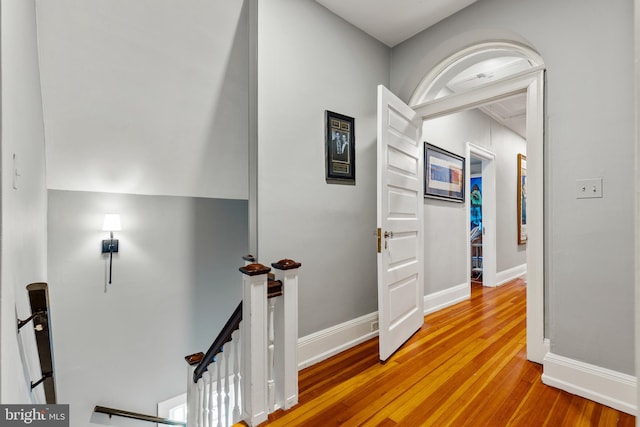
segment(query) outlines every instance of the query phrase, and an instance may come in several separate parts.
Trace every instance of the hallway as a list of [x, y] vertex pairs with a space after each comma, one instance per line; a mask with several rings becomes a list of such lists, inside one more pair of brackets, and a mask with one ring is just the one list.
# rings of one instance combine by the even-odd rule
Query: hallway
[[525, 330], [526, 283], [520, 278], [497, 288], [473, 286], [471, 299], [427, 316], [423, 327], [385, 364], [379, 364], [377, 351], [378, 341], [373, 339], [300, 372], [300, 404], [289, 412], [276, 411], [263, 426], [316, 426], [487, 426], [635, 426], [635, 417], [545, 385], [540, 382], [542, 366], [526, 361]]

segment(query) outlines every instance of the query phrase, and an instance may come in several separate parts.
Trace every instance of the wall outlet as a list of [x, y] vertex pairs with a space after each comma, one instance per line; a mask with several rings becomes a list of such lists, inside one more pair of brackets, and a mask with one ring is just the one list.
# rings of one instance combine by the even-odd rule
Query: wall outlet
[[378, 321], [375, 321], [371, 322], [371, 331], [373, 332], [378, 330], [379, 329], [379, 325]]
[[576, 199], [595, 198], [602, 198], [603, 196], [602, 186], [603, 186], [603, 178], [591, 178], [587, 179], [580, 179], [576, 180]]

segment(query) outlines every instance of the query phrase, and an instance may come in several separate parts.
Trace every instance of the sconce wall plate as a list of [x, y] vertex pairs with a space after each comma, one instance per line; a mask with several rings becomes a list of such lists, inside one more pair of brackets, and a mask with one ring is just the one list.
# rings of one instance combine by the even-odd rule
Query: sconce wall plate
[[110, 231], [110, 239], [106, 240], [102, 240], [102, 254], [109, 253], [109, 284], [113, 283], [112, 282], [112, 269], [113, 253], [118, 253], [118, 240], [114, 238], [114, 231], [120, 231], [121, 229], [120, 214], [105, 214], [103, 226], [102, 231]]
[[119, 243], [118, 239], [108, 239], [106, 240], [102, 240], [102, 253], [117, 253], [119, 245], [117, 244]]

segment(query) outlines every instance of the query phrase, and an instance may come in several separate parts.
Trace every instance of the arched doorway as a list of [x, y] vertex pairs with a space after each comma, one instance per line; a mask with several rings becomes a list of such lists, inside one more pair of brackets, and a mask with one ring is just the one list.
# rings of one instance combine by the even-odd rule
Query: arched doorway
[[424, 121], [479, 107], [515, 96], [521, 96], [525, 106], [527, 161], [527, 216], [528, 238], [526, 254], [527, 266], [527, 358], [535, 362], [542, 363], [545, 354], [549, 351], [548, 344], [544, 339], [544, 201], [543, 184], [544, 159], [543, 155], [544, 121], [543, 103], [544, 91], [544, 64], [539, 54], [531, 48], [522, 44], [504, 41], [493, 41], [477, 44], [454, 53], [443, 60], [426, 74], [414, 92], [409, 104]]

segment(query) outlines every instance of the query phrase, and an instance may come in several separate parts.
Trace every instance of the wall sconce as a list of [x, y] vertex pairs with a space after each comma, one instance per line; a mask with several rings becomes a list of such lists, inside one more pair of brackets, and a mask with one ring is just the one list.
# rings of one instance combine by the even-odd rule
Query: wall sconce
[[113, 283], [112, 282], [112, 259], [113, 253], [118, 253], [118, 240], [114, 238], [114, 231], [121, 231], [120, 214], [105, 214], [104, 221], [102, 231], [110, 231], [110, 239], [106, 240], [102, 240], [102, 254], [109, 253], [109, 284]]

